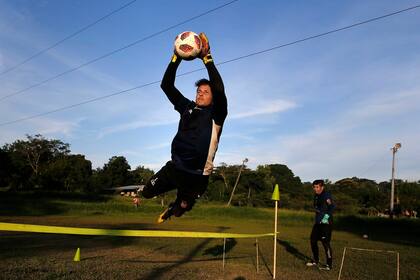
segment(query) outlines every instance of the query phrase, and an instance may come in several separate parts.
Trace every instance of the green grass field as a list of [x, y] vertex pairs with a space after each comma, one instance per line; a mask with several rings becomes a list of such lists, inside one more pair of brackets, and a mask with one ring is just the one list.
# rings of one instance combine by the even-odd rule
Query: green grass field
[[[257, 272], [255, 239], [228, 239], [226, 243], [226, 261], [224, 271], [222, 264], [223, 239], [159, 238], [149, 238], [61, 235], [50, 234], [11, 232], [0, 231], [0, 279], [236, 279], [272, 279], [273, 238], [259, 238], [259, 271]], [[42, 198], [29, 194], [22, 196], [0, 195], [0, 222], [7, 222], [46, 225], [118, 229], [141, 229], [249, 233], [265, 233], [273, 231], [274, 209], [241, 208], [198, 202], [193, 211], [180, 218], [175, 218], [161, 225], [155, 224], [155, 219], [162, 209], [158, 200], [143, 201], [139, 208], [135, 210], [130, 198], [123, 197], [95, 200], [77, 196], [67, 197], [53, 196]], [[311, 255], [308, 241], [312, 223], [312, 213], [280, 209], [277, 245], [277, 279], [337, 279], [344, 246], [380, 250], [396, 251], [400, 252], [400, 279], [420, 279], [420, 221], [407, 219], [393, 220], [347, 216], [336, 216], [333, 237], [334, 269], [328, 272], [306, 267], [305, 262]], [[396, 254], [353, 251], [348, 250], [341, 279], [396, 279]], [[77, 248], [81, 248], [81, 262], [72, 262]], [[321, 262], [325, 261], [322, 246], [320, 246]], [[369, 239], [362, 238], [362, 234], [367, 234]]]

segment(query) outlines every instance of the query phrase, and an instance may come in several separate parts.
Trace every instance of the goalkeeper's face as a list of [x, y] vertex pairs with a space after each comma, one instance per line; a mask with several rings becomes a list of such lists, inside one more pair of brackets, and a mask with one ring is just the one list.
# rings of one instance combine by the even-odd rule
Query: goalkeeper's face
[[209, 85], [203, 84], [205, 85], [201, 85], [197, 88], [196, 97], [196, 104], [200, 107], [205, 107], [211, 105], [212, 101], [212, 93], [211, 89]]
[[317, 185], [313, 185], [313, 189], [314, 191], [317, 195], [321, 194], [324, 188], [322, 185], [318, 184]]

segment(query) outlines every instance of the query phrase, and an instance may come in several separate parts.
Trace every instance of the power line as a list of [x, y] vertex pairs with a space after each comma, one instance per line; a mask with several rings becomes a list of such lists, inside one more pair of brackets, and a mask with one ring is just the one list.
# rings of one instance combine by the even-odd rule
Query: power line
[[356, 23], [343, 27], [332, 30], [326, 32], [311, 36], [291, 42], [273, 47], [268, 49], [263, 50], [246, 55], [222, 62], [221, 64], [229, 63], [238, 60], [264, 53], [268, 52], [284, 47], [296, 44], [313, 39], [325, 36], [334, 33], [352, 28], [358, 26], [382, 19], [418, 8], [420, 7], [420, 5], [416, 5], [408, 8], [387, 14]]
[[[43, 116], [57, 112], [66, 110], [83, 105], [91, 103], [118, 95], [122, 94], [138, 89], [146, 87], [151, 85], [158, 84], [163, 80], [158, 80], [156, 81], [155, 81], [144, 84], [127, 89], [116, 92], [103, 96], [86, 100], [81, 102], [66, 106], [42, 113], [22, 118], [16, 120], [3, 123], [0, 123], [0, 126], [2, 126], [20, 122], [31, 119]], [[204, 67], [190, 71], [177, 75], [177, 77], [188, 75], [197, 72], [201, 71], [205, 69]]]
[[373, 161], [371, 165], [367, 167], [364, 171], [360, 173], [359, 178], [363, 178], [367, 173], [371, 171], [372, 168], [377, 166], [378, 163], [380, 163], [384, 162], [385, 158], [389, 155], [388, 154], [384, 154], [381, 158], [375, 161]]
[[[283, 44], [279, 45], [266, 49], [228, 60], [216, 64], [221, 65], [244, 59], [250, 57], [268, 52], [273, 51], [277, 49], [296, 44], [313, 39], [325, 36], [334, 33], [358, 26], [382, 19], [405, 12], [410, 10], [415, 9], [420, 7], [420, 5], [412, 6], [412, 7], [401, 10], [377, 17], [356, 23], [343, 27], [339, 28], [315, 35], [311, 36], [288, 43]], [[1, 123], [0, 122], [0, 126], [3, 126], [16, 123], [46, 115], [57, 112], [62, 111], [83, 105], [105, 99], [125, 93], [138, 89], [146, 87], [151, 85], [160, 83], [162, 80], [147, 83], [134, 87], [124, 90], [88, 100], [63, 107], [50, 111], [22, 118], [7, 122]], [[197, 69], [177, 75], [177, 77], [188, 75], [205, 69], [205, 67]]]
[[201, 17], [216, 11], [236, 2], [240, 0], [234, 0], [224, 4], [206, 11], [200, 14], [187, 19], [183, 21], [168, 27], [164, 29], [142, 38], [135, 41], [129, 44], [124, 46], [105, 54], [93, 59], [78, 66], [65, 71], [42, 81], [34, 84], [28, 87], [23, 89], [7, 95], [0, 98], [0, 102], [1, 101], [8, 98], [22, 93], [39, 86], [56, 79], [60, 77], [73, 72], [81, 68], [103, 59], [110, 56], [122, 51], [133, 46], [170, 30]]
[[0, 71], [0, 76], [9, 72], [19, 67], [35, 58], [52, 49], [56, 47], [66, 41], [85, 31], [100, 22], [120, 11], [136, 2], [138, 0], [133, 0], [103, 16], [89, 24], [85, 26], [73, 33], [67, 36], [46, 48], [40, 51], [25, 59], [19, 63], [1, 72]]
[[141, 85], [110, 94], [103, 96], [91, 99], [78, 103], [73, 104], [49, 111], [42, 113], [26, 117], [12, 121], [1, 123], [0, 126], [2, 126], [20, 122], [31, 119], [43, 116], [57, 112], [66, 110], [83, 105], [97, 101], [108, 98], [125, 93], [148, 86], [161, 82], [161, 80], [160, 80]]

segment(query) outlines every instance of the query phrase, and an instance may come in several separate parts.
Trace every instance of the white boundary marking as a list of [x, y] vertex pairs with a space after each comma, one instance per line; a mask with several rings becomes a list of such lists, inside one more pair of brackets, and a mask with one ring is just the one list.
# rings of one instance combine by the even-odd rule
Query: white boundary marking
[[341, 279], [341, 274], [344, 262], [346, 251], [347, 249], [360, 251], [379, 252], [391, 253], [395, 253], [397, 258], [397, 266], [396, 279], [399, 280], [400, 271], [399, 256], [399, 252], [397, 251], [384, 250], [370, 249], [361, 248], [349, 247], [344, 247], [343, 252], [342, 261], [341, 259], [341, 264], [339, 272], [338, 279], [339, 280]]

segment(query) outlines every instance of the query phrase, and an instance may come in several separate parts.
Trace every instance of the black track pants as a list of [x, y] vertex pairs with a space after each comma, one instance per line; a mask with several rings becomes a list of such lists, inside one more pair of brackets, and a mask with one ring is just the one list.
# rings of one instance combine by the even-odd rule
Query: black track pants
[[325, 251], [327, 263], [331, 268], [332, 266], [332, 252], [330, 244], [332, 232], [332, 225], [328, 224], [315, 224], [312, 229], [311, 235], [310, 238], [311, 247], [313, 255], [313, 258], [315, 262], [319, 262], [319, 254], [318, 241], [321, 241]]

